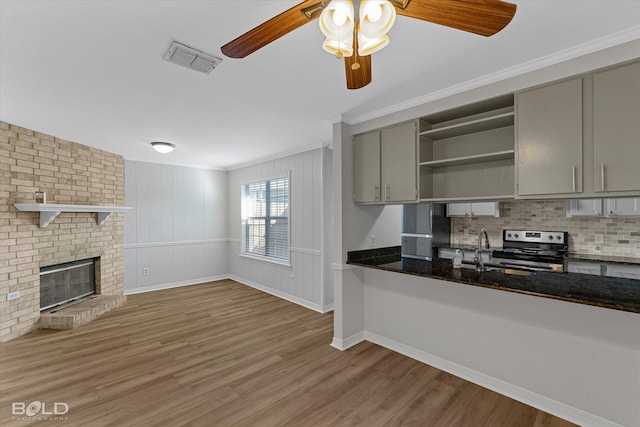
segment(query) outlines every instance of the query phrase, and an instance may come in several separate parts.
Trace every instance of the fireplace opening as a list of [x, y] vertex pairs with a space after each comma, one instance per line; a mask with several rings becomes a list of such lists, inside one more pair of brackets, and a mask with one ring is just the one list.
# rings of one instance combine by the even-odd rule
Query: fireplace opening
[[96, 288], [95, 269], [96, 259], [87, 259], [40, 268], [40, 311], [46, 310], [96, 293]]

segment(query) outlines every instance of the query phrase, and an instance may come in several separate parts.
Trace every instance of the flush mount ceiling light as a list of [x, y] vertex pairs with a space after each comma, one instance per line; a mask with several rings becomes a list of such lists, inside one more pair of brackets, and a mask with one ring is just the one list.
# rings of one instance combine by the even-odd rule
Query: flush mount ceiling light
[[[394, 24], [396, 14], [407, 17], [421, 20], [488, 37], [502, 30], [513, 19], [517, 5], [499, 0], [303, 0], [302, 2], [261, 24], [221, 47], [222, 53], [230, 58], [243, 58], [283, 36], [313, 20], [319, 19], [320, 28], [325, 37], [322, 48], [339, 58], [344, 58], [347, 85], [347, 89], [359, 89], [371, 83], [371, 54], [385, 47], [389, 42], [388, 32]], [[416, 39], [415, 44], [422, 43]]]
[[153, 149], [160, 153], [164, 154], [169, 153], [173, 151], [176, 145], [168, 142], [154, 141], [155, 142], [151, 142], [151, 147], [152, 145]]

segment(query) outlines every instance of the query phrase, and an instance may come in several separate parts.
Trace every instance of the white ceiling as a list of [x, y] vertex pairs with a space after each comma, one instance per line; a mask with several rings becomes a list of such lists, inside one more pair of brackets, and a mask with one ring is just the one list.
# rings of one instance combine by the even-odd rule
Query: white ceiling
[[[519, 6], [513, 20], [502, 32], [487, 38], [399, 16], [390, 33], [391, 44], [373, 56], [373, 83], [355, 92], [346, 89], [343, 63], [321, 50], [322, 37], [316, 22], [305, 25], [244, 59], [226, 58], [209, 76], [164, 61], [162, 57], [173, 39], [221, 57], [220, 46], [295, 4], [295, 0], [164, 1], [90, 0], [0, 0], [0, 120], [124, 155], [125, 159], [224, 169], [271, 156], [332, 142], [332, 121], [339, 117], [355, 122], [416, 98], [504, 75], [506, 70], [531, 69], [552, 57], [565, 58], [640, 38], [640, 0], [577, 1], [511, 0]], [[177, 149], [169, 155], [156, 154], [148, 144], [156, 139], [176, 143]]]

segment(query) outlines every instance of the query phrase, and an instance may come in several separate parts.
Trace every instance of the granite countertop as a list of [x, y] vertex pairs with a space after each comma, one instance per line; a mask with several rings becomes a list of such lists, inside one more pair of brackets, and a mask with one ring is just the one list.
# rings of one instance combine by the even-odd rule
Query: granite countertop
[[640, 257], [624, 256], [614, 256], [598, 255], [588, 254], [572, 253], [570, 252], [567, 258], [568, 260], [597, 262], [627, 264], [640, 264]]
[[625, 311], [640, 313], [640, 281], [629, 279], [562, 272], [535, 272], [526, 275], [514, 274], [506, 274], [499, 271], [476, 272], [474, 268], [453, 269], [451, 260], [438, 258], [431, 261], [402, 258], [400, 254], [400, 246], [386, 248], [349, 252], [347, 263], [349, 264], [401, 273], [433, 278], [458, 283], [537, 296]]

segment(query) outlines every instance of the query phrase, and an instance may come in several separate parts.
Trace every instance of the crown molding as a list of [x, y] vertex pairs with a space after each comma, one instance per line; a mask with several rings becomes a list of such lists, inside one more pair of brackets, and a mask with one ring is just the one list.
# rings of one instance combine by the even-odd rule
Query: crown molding
[[[605, 37], [548, 55], [493, 73], [433, 92], [388, 106], [368, 113], [357, 115], [343, 114], [338, 117], [340, 121], [352, 125], [364, 122], [425, 104], [495, 83], [536, 71], [571, 60], [640, 39], [640, 25], [623, 31], [609, 35]], [[592, 70], [584, 70], [580, 72], [586, 72]]]

